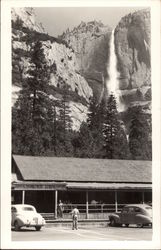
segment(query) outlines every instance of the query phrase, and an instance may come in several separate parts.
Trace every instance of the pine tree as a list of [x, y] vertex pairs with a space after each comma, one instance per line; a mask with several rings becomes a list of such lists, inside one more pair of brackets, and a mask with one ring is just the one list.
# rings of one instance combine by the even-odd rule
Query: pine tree
[[91, 141], [90, 146], [89, 148], [89, 143], [87, 146], [91, 152], [90, 153], [93, 158], [102, 158], [103, 156], [103, 136], [102, 131], [104, 120], [105, 110], [106, 104], [104, 100], [102, 100], [102, 102], [98, 104], [95, 98], [93, 97], [90, 102], [89, 107], [88, 117], [87, 120], [88, 128], [90, 131], [90, 135]]
[[129, 148], [133, 159], [151, 160], [152, 158], [152, 151], [151, 132], [151, 119], [148, 120], [146, 116], [146, 114], [144, 114], [141, 107], [139, 106], [134, 108], [133, 109], [132, 111], [133, 113], [129, 130]]
[[118, 115], [117, 109], [116, 100], [113, 94], [111, 94], [108, 99], [107, 104], [105, 118], [103, 126], [104, 146], [105, 152], [106, 150], [105, 157], [106, 158], [112, 159], [121, 158], [126, 158], [127, 150], [128, 150], [127, 139], [124, 130], [121, 125]]
[[69, 89], [67, 85], [64, 85], [63, 90], [62, 98], [60, 102], [59, 114], [57, 124], [57, 139], [59, 143], [59, 146], [57, 143], [59, 155], [64, 155], [68, 156], [72, 155], [73, 150], [72, 141], [71, 143], [72, 131], [72, 120], [70, 116], [71, 110], [70, 112], [69, 101]]
[[97, 125], [97, 112], [98, 106], [97, 101], [95, 97], [92, 97], [89, 104], [88, 112], [87, 123], [89, 127], [91, 130], [95, 129], [95, 128]]
[[[51, 148], [51, 154], [57, 156], [58, 138], [57, 140], [57, 136], [58, 131], [57, 118], [58, 120], [57, 109], [58, 109], [60, 105], [58, 100], [53, 100], [52, 109], [52, 119], [53, 117], [52, 121], [51, 128], [52, 129], [51, 134], [52, 147]], [[52, 153], [53, 152], [55, 153]]]
[[12, 118], [12, 133], [13, 153], [25, 154], [38, 155], [46, 154], [48, 150], [50, 151], [53, 143], [51, 134], [54, 121], [54, 112], [53, 108], [54, 104], [53, 100], [50, 99], [47, 90], [47, 83], [49, 79], [50, 75], [50, 69], [46, 62], [43, 52], [42, 44], [39, 42], [37, 42], [30, 51], [31, 55], [31, 63], [32, 67], [29, 68], [26, 79], [23, 79], [22, 85], [22, 89], [20, 92], [18, 100], [13, 108]]
[[75, 151], [75, 155], [76, 157], [87, 158], [95, 158], [94, 152], [93, 151], [93, 147], [94, 141], [91, 130], [89, 128], [88, 124], [86, 122], [82, 122], [79, 132], [75, 137], [73, 141], [73, 143]]

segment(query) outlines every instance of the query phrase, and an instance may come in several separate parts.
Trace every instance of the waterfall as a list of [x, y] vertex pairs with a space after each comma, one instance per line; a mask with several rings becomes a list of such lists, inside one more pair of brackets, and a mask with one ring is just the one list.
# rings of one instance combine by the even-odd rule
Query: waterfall
[[119, 72], [117, 70], [117, 58], [115, 52], [114, 35], [114, 30], [112, 30], [111, 38], [110, 43], [110, 54], [109, 65], [107, 69], [109, 75], [109, 79], [106, 80], [106, 84], [109, 96], [111, 94], [113, 94], [115, 96], [117, 104], [117, 108], [119, 112], [124, 110], [124, 106], [121, 102], [120, 98], [119, 81]]

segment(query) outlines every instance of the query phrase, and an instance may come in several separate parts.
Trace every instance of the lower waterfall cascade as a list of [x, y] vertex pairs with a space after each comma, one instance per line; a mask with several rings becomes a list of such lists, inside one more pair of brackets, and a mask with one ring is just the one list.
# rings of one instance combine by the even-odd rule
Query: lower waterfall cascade
[[120, 99], [119, 81], [119, 77], [120, 75], [117, 69], [117, 59], [115, 51], [114, 35], [114, 31], [116, 30], [112, 30], [110, 44], [110, 52], [109, 65], [107, 67], [107, 71], [109, 75], [109, 79], [106, 80], [106, 84], [108, 92], [108, 95], [113, 94], [115, 96], [117, 104], [117, 108], [119, 112], [123, 111], [124, 110], [124, 106]]

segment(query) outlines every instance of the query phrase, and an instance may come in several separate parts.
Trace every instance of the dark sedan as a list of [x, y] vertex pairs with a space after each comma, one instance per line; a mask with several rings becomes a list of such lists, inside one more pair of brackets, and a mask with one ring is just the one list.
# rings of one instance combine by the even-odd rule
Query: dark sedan
[[135, 224], [139, 227], [148, 226], [148, 225], [152, 226], [152, 207], [148, 205], [144, 204], [133, 204], [124, 206], [121, 212], [115, 213], [113, 213], [109, 215], [110, 225], [113, 226], [121, 226], [124, 224], [125, 226], [129, 226], [129, 224]]

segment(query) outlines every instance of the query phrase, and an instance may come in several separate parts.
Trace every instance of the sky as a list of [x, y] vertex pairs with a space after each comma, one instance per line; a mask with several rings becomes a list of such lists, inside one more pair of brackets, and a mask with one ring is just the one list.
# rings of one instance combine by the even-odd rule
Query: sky
[[71, 30], [75, 27], [79, 25], [81, 21], [85, 21], [86, 22], [95, 20], [98, 21], [102, 21], [104, 25], [109, 25], [110, 27], [114, 29], [122, 17], [130, 13], [140, 9], [145, 9], [142, 7], [41, 7], [37, 8], [34, 8], [36, 14], [36, 18], [37, 22], [41, 22], [46, 32], [50, 35], [57, 37], [57, 36], [62, 34], [68, 28]]

